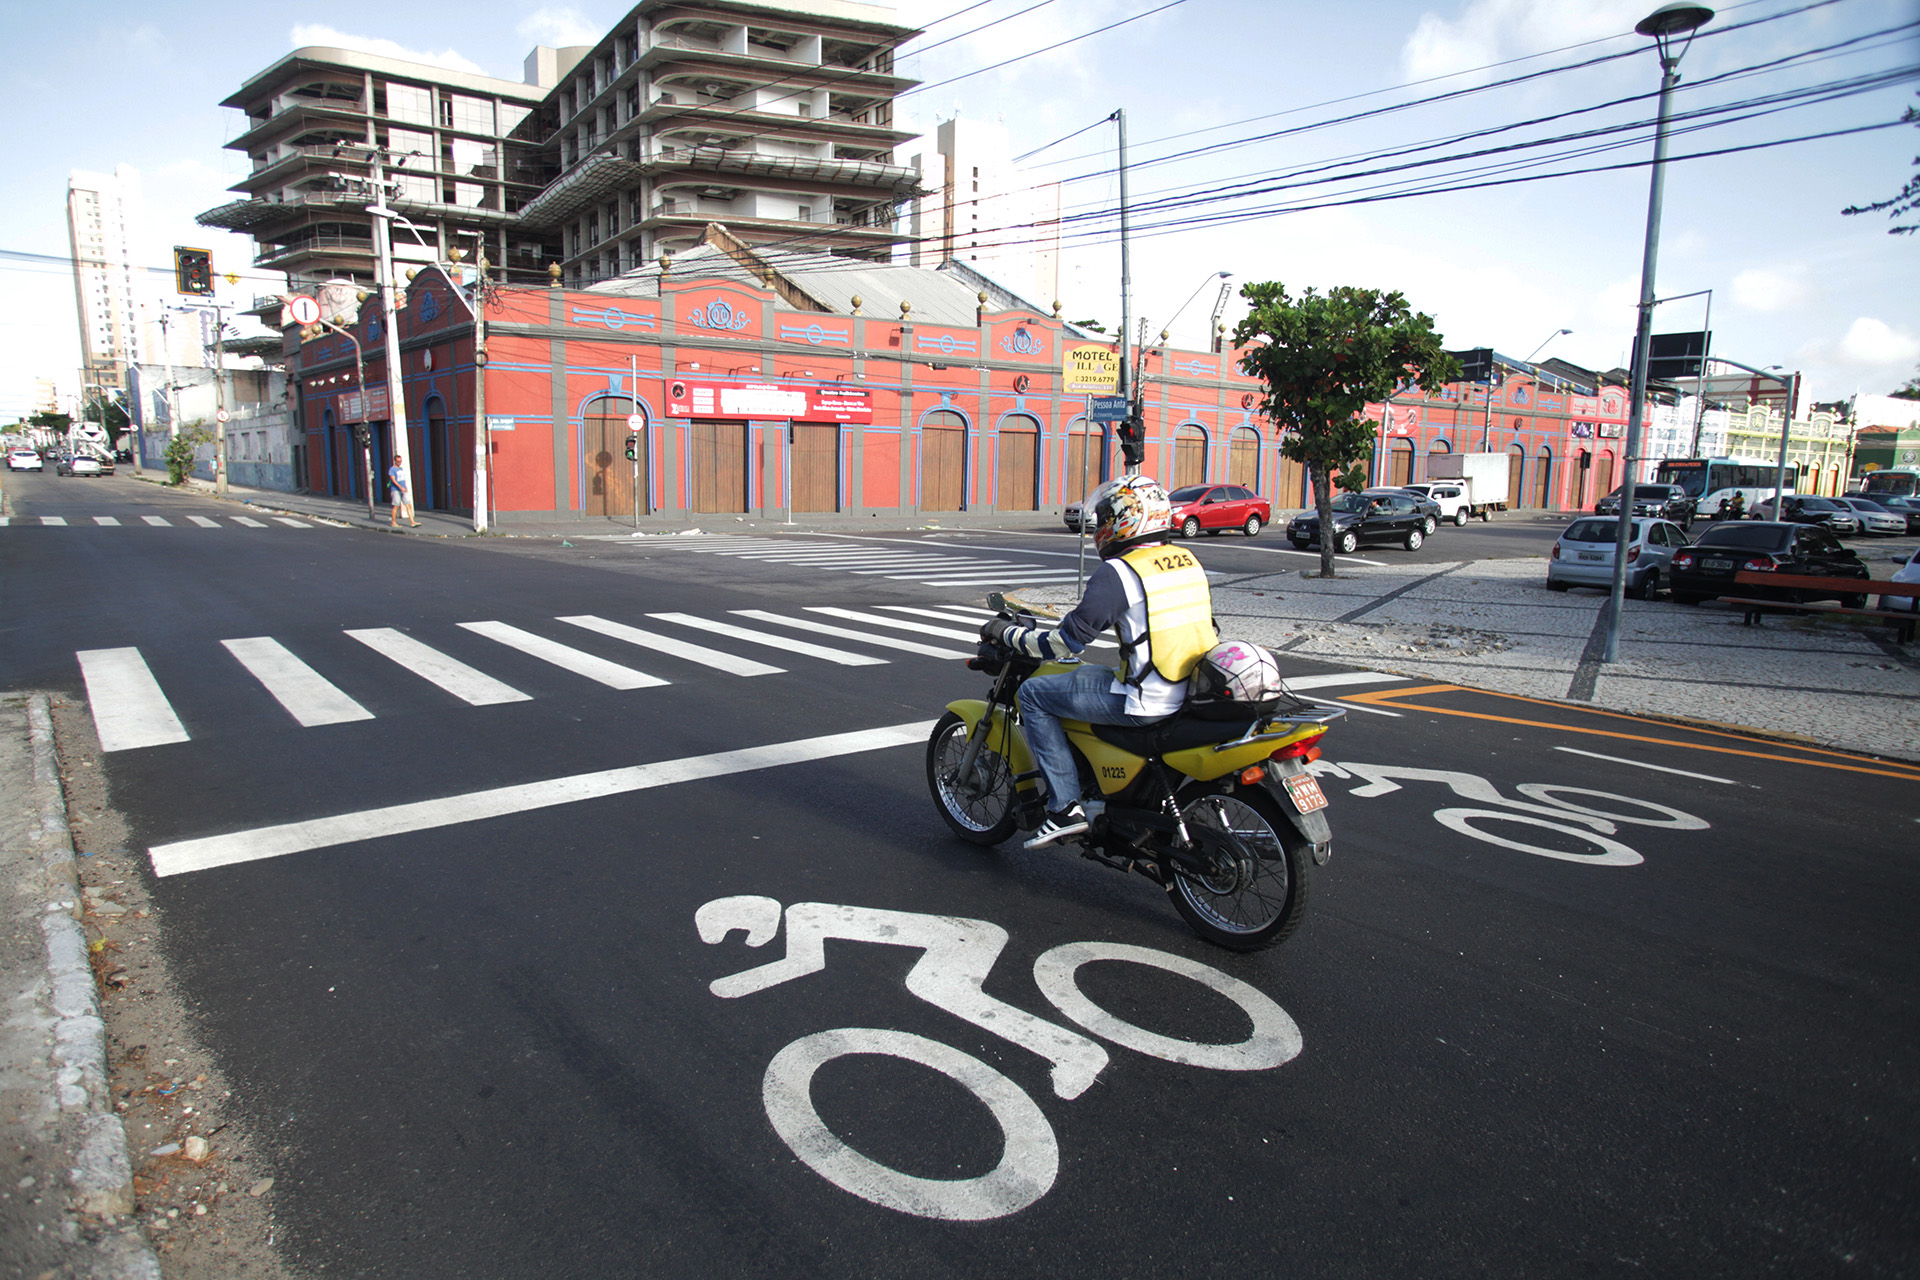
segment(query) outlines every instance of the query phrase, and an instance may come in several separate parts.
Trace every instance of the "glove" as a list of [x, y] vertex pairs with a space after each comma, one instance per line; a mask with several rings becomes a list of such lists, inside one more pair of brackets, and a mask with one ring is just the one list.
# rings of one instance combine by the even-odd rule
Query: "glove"
[[982, 640], [1005, 646], [1005, 635], [1013, 626], [1012, 620], [1003, 615], [997, 615], [983, 624], [980, 633]]

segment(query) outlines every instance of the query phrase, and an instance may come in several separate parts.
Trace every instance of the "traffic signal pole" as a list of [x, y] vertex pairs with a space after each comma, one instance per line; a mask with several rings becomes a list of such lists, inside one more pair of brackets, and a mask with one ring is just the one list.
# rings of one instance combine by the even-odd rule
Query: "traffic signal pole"
[[[389, 394], [389, 417], [392, 453], [411, 485], [413, 480], [397, 323], [397, 283], [391, 245], [391, 223], [394, 213], [387, 205], [385, 167], [380, 150], [372, 148], [369, 158], [374, 200], [368, 211], [372, 217], [385, 344], [386, 376]], [[417, 501], [417, 493], [410, 493]]]
[[[1128, 173], [1125, 116], [1123, 107], [1113, 114], [1118, 134], [1118, 180], [1120, 224], [1121, 300], [1121, 341], [1118, 392], [1127, 402], [1130, 419], [1139, 416], [1130, 374], [1131, 356], [1131, 311], [1130, 224], [1128, 194]], [[1138, 473], [1140, 464], [1129, 462], [1125, 469], [1130, 474]]]

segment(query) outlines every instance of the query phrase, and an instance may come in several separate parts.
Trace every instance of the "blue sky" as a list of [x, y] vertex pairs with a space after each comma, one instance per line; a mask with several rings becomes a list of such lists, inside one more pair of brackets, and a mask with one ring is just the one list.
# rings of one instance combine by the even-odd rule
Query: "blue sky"
[[[1053, 51], [912, 96], [898, 118], [915, 129], [952, 114], [1005, 120], [1018, 150], [1036, 148], [1126, 107], [1137, 200], [1445, 138], [1655, 91], [1660, 72], [1649, 42], [1630, 33], [1652, 0], [1451, 0], [1334, 5], [1247, 0], [1179, 0], [1164, 11]], [[134, 165], [144, 176], [151, 261], [162, 266], [177, 242], [212, 247], [218, 269], [250, 271], [251, 241], [197, 228], [192, 215], [225, 201], [246, 160], [222, 148], [240, 120], [217, 102], [297, 44], [391, 42], [387, 49], [516, 80], [530, 46], [591, 41], [627, 12], [627, 3], [534, 4], [492, 0], [401, 6], [338, 0], [323, 12], [254, 3], [31, 5], [5, 0], [13, 69], [3, 88], [12, 121], [10, 199], [0, 210], [0, 250], [65, 255], [64, 190], [68, 170]], [[1139, 240], [1134, 253], [1135, 308], [1155, 329], [1214, 271], [1295, 285], [1396, 287], [1436, 320], [1451, 346], [1491, 346], [1519, 358], [1564, 327], [1547, 352], [1602, 369], [1624, 361], [1634, 319], [1648, 171], [1638, 168], [1201, 226]], [[1920, 364], [1920, 236], [1890, 237], [1884, 217], [1840, 217], [1841, 207], [1888, 197], [1912, 174], [1920, 129], [1905, 126], [1670, 165], [1659, 276], [1660, 296], [1713, 289], [1714, 350], [1751, 365], [1804, 369], [1812, 399], [1892, 390]], [[1920, 20], [1912, 0], [1835, 0], [1801, 13], [1808, 0], [1752, 0], [1720, 11], [1682, 62], [1681, 110], [1920, 66], [1915, 29], [1870, 35]], [[24, 410], [36, 375], [74, 383], [79, 347], [67, 271], [0, 258], [10, 305], [0, 316], [0, 418]], [[1168, 0], [1057, 0], [902, 64], [903, 72], [931, 83], [1157, 8]], [[1920, 83], [1909, 80], [1676, 138], [1675, 155], [1896, 120]], [[1636, 48], [1639, 54], [1593, 67], [1177, 161], [1169, 153], [1345, 115]], [[1111, 128], [1097, 128], [1042, 154], [1043, 176], [1089, 175], [1067, 189], [1068, 209], [1111, 205]], [[1108, 240], [1073, 250], [1061, 275], [1070, 314], [1117, 318], [1117, 251]], [[968, 0], [901, 0], [900, 20], [930, 27], [929, 43], [1033, 6], [1037, 0], [995, 0], [947, 22]], [[1442, 148], [1442, 153], [1651, 116], [1644, 101]], [[1656, 331], [1700, 328], [1697, 298], [1661, 308]], [[1644, 160], [1651, 145], [1629, 134], [1626, 147], [1548, 169]], [[1204, 343], [1206, 297], [1175, 325], [1175, 343]], [[1251, 203], [1322, 200], [1353, 188], [1294, 188]], [[271, 291], [262, 277], [243, 280], [231, 297]]]

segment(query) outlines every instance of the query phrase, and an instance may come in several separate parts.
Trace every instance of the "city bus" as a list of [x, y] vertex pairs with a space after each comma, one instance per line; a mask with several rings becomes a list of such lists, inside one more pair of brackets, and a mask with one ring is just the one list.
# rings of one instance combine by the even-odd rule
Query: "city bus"
[[1891, 468], [1865, 473], [1862, 496], [1920, 496], [1920, 469], [1910, 468]]
[[[1773, 498], [1778, 467], [1776, 462], [1750, 458], [1717, 457], [1701, 459], [1665, 459], [1657, 465], [1655, 477], [1657, 482], [1677, 485], [1695, 500], [1696, 518], [1712, 520], [1722, 500], [1730, 502], [1736, 493], [1744, 494], [1746, 508], [1750, 510], [1756, 503]], [[1789, 462], [1784, 471], [1784, 493], [1796, 493], [1797, 467]]]

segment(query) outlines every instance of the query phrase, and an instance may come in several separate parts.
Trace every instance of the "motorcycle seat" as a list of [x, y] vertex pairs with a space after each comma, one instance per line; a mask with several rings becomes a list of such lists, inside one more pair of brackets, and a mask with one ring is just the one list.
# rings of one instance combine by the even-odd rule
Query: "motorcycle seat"
[[1230, 741], [1243, 735], [1261, 716], [1263, 708], [1242, 703], [1215, 702], [1211, 703], [1189, 703], [1173, 715], [1146, 725], [1130, 726], [1093, 723], [1090, 727], [1094, 735], [1102, 741], [1135, 755], [1152, 756]]

